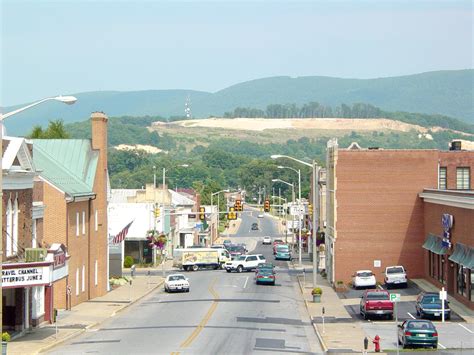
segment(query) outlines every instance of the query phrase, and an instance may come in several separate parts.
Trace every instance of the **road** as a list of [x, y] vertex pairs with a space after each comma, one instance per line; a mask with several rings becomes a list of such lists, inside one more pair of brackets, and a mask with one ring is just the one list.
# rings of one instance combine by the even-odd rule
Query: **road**
[[[189, 293], [166, 294], [161, 288], [95, 329], [91, 329], [82, 335], [52, 350], [51, 354], [83, 354], [87, 353], [102, 354], [132, 354], [143, 353], [166, 354], [260, 354], [294, 353], [301, 354], [322, 353], [302, 301], [293, 275], [289, 271], [287, 262], [276, 261], [277, 281], [275, 286], [256, 285], [253, 272], [229, 274], [223, 270], [202, 271], [185, 273], [190, 278], [191, 289]], [[265, 234], [275, 236], [276, 230], [275, 222], [271, 217], [257, 218], [258, 212], [244, 214], [237, 236], [230, 238], [235, 242], [247, 243], [248, 248], [265, 255], [268, 261], [274, 261], [270, 246], [261, 246], [261, 240]], [[257, 219], [260, 227], [258, 231], [251, 231], [250, 226]]]

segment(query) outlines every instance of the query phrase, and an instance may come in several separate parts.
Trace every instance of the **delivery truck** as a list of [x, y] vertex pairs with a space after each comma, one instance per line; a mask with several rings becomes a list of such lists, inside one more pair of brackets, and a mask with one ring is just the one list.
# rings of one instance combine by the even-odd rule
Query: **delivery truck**
[[173, 255], [173, 266], [182, 269], [186, 271], [191, 270], [196, 271], [205, 268], [214, 268], [212, 269], [224, 268], [226, 262], [231, 260], [230, 256], [227, 250], [223, 248], [219, 249], [207, 248], [184, 248], [182, 249], [175, 249]]

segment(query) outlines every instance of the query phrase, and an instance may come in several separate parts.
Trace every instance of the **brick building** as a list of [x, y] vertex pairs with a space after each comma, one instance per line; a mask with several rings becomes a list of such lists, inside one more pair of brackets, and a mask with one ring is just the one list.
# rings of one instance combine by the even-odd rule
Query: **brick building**
[[[466, 247], [467, 253], [474, 248], [474, 233], [472, 213], [472, 190], [473, 182], [471, 173], [474, 169], [474, 151], [405, 150], [361, 149], [355, 145], [348, 149], [339, 149], [336, 140], [330, 140], [327, 149], [327, 187], [326, 266], [328, 278], [332, 283], [340, 280], [348, 283], [356, 270], [367, 269], [374, 271], [378, 281], [383, 281], [383, 272], [386, 266], [395, 265], [404, 265], [410, 278], [424, 278], [435, 280], [428, 274], [428, 251], [423, 247], [430, 235], [442, 236], [441, 214], [455, 214], [456, 228], [453, 237], [453, 247], [443, 254], [446, 263], [453, 253], [457, 241]], [[455, 207], [425, 200], [426, 192], [443, 190], [455, 199], [464, 201]], [[464, 288], [472, 287], [470, 280], [472, 273], [469, 269], [464, 276], [467, 283]], [[473, 308], [472, 298], [466, 295], [466, 304]], [[454, 285], [447, 289], [453, 293]], [[469, 257], [462, 258], [466, 264]], [[448, 284], [454, 280], [447, 279]]]
[[69, 308], [85, 301], [105, 294], [107, 290], [107, 188], [108, 181], [107, 162], [107, 117], [102, 113], [96, 112], [91, 115], [92, 131], [92, 139], [37, 139], [33, 141], [35, 166], [40, 170], [40, 180], [36, 184], [45, 205], [44, 218], [44, 241], [49, 244], [60, 243], [66, 246], [70, 256], [69, 265], [69, 274], [54, 290], [54, 308]]

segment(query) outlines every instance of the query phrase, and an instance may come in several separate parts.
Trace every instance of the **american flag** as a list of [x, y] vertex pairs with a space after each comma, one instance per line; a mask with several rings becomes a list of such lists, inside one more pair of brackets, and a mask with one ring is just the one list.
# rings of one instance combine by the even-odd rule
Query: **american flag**
[[112, 241], [113, 244], [118, 244], [122, 242], [125, 238], [128, 233], [129, 229], [133, 222], [133, 220], [128, 224], [116, 235], [115, 236]]

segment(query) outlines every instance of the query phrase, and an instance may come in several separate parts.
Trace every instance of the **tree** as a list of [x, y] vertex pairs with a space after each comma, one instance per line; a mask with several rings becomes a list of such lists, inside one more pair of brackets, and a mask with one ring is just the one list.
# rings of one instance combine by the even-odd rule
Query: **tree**
[[70, 138], [70, 134], [66, 131], [63, 120], [59, 119], [60, 120], [50, 121], [46, 130], [43, 130], [41, 126], [34, 126], [31, 132], [27, 137], [37, 139], [65, 139]]

